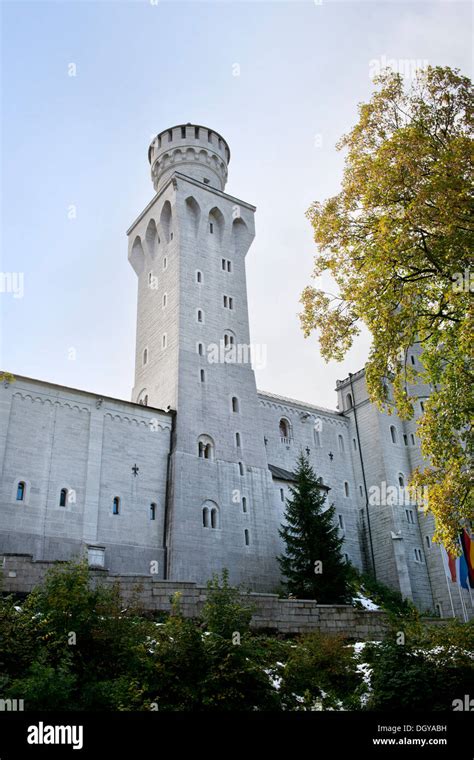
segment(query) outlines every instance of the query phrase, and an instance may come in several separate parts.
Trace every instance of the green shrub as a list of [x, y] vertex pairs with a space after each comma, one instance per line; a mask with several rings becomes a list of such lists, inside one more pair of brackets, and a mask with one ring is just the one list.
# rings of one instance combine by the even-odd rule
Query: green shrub
[[368, 710], [425, 710], [429, 711], [452, 710], [452, 701], [472, 692], [474, 677], [474, 663], [471, 656], [474, 646], [474, 624], [463, 624], [457, 621], [435, 625], [410, 624], [404, 627], [404, 640], [398, 631], [394, 631], [380, 644], [367, 646], [364, 652], [364, 659], [372, 667], [371, 686], [372, 690], [366, 705]]
[[212, 578], [207, 584], [207, 599], [202, 611], [202, 618], [207, 630], [230, 640], [235, 632], [238, 632], [241, 636], [249, 630], [249, 626], [254, 609], [249, 605], [243, 604], [241, 600], [241, 591], [229, 585], [228, 578], [228, 569], [223, 569], [222, 574], [222, 580], [220, 580], [218, 574], [214, 574]]
[[282, 700], [288, 709], [314, 709], [317, 702], [325, 709], [344, 706], [347, 710], [359, 705], [358, 695], [362, 689], [362, 679], [357, 670], [352, 648], [348, 647], [341, 636], [326, 635], [319, 632], [315, 632], [301, 638], [291, 649], [289, 657], [283, 670], [283, 677], [281, 686]]

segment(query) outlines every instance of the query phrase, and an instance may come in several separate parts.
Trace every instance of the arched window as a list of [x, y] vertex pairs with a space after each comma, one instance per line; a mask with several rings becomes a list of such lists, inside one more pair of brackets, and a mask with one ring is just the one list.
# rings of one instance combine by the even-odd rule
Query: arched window
[[148, 350], [146, 347], [143, 351], [143, 365], [146, 365], [148, 361]]
[[197, 353], [201, 356], [203, 356], [204, 352], [204, 345], [201, 343], [197, 343]]
[[346, 480], [344, 483], [344, 493], [346, 497], [349, 497], [349, 492], [350, 494], [349, 488], [349, 484]]
[[120, 498], [116, 496], [113, 499], [112, 514], [115, 515], [119, 515], [120, 513]]
[[235, 435], [235, 442], [237, 447], [240, 448], [241, 446], [241, 437], [239, 432], [238, 431]]
[[244, 532], [244, 537], [245, 545], [248, 546], [249, 546], [249, 533], [248, 529], [245, 529]]
[[344, 442], [343, 436], [340, 433], [338, 436], [338, 445], [339, 451], [343, 453], [345, 451]]
[[214, 502], [210, 500], [206, 500], [202, 506], [202, 519], [204, 528], [216, 529], [220, 529], [220, 514], [218, 505]]
[[201, 369], [200, 372], [200, 382], [203, 383], [205, 382], [205, 373], [204, 369]]
[[241, 476], [244, 476], [244, 467], [242, 462], [239, 462], [239, 472]]
[[239, 402], [237, 397], [232, 397], [232, 412], [237, 413], [239, 413]]
[[59, 506], [62, 507], [66, 507], [67, 503], [68, 489], [66, 488], [62, 488], [60, 492]]
[[242, 497], [242, 510], [245, 514], [247, 511], [247, 501], [246, 497]]
[[219, 526], [219, 514], [218, 509], [215, 507], [211, 509], [211, 528], [216, 530]]
[[196, 272], [196, 282], [200, 284], [201, 282], [202, 284], [202, 272], [198, 270]]
[[235, 343], [234, 334], [229, 331], [226, 331], [223, 336], [224, 348], [230, 348], [235, 345]]
[[390, 427], [390, 431], [391, 439], [392, 443], [396, 444], [398, 439], [397, 437], [397, 433], [396, 429], [392, 424]]
[[281, 418], [279, 424], [280, 438], [282, 442], [287, 443], [289, 442], [291, 434], [291, 430], [289, 421], [285, 418]]
[[199, 458], [214, 460], [214, 444], [213, 440], [210, 436], [206, 435], [201, 435], [198, 440], [198, 454]]
[[157, 507], [156, 503], [151, 503], [150, 506], [150, 520], [154, 521], [156, 518], [156, 507]]
[[17, 487], [16, 500], [19, 501], [24, 501], [26, 492], [26, 485], [24, 481], [19, 481]]
[[402, 473], [399, 473], [398, 478], [398, 480], [399, 486], [403, 488], [405, 485], [404, 477]]
[[224, 228], [225, 221], [222, 212], [215, 206], [210, 212], [208, 218], [209, 228], [209, 233], [214, 235], [217, 242], [220, 242], [222, 239]]
[[142, 389], [142, 390], [139, 394], [137, 400], [138, 404], [143, 405], [147, 405], [148, 401], [148, 395], [146, 389]]
[[353, 407], [353, 403], [352, 394], [350, 393], [349, 392], [346, 396], [346, 409], [349, 409]]

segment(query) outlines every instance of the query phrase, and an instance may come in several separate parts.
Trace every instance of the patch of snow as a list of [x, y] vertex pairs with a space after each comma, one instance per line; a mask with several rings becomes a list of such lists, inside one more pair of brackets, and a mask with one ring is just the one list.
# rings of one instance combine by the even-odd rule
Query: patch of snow
[[371, 611], [380, 610], [380, 606], [374, 603], [372, 600], [360, 592], [358, 595], [352, 598], [352, 603], [360, 603], [363, 607], [363, 608]]

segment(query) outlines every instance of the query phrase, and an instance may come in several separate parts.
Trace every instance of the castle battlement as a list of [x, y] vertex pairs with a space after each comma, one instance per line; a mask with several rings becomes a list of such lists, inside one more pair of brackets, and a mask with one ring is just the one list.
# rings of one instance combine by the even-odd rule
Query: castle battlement
[[230, 160], [230, 150], [228, 144], [220, 134], [204, 126], [187, 123], [170, 128], [159, 133], [151, 142], [148, 152], [148, 157], [151, 167], [151, 174], [154, 187], [157, 193], [174, 171], [183, 173], [220, 190], [224, 190], [227, 180], [227, 167]]

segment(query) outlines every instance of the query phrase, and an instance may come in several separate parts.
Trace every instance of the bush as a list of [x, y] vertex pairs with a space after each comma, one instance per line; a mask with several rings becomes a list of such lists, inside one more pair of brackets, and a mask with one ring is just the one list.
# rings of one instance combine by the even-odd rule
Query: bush
[[235, 631], [241, 635], [248, 632], [253, 610], [252, 606], [243, 604], [241, 600], [241, 592], [238, 588], [230, 587], [228, 580], [228, 569], [223, 569], [222, 574], [222, 582], [219, 578], [218, 574], [214, 574], [212, 578], [207, 584], [207, 599], [202, 611], [202, 618], [207, 630], [230, 640]]
[[366, 705], [367, 710], [425, 710], [430, 711], [451, 710], [453, 701], [471, 692], [474, 679], [474, 664], [471, 656], [474, 646], [474, 624], [463, 624], [457, 621], [434, 626], [425, 626], [418, 623], [405, 626], [404, 640], [396, 630], [380, 644], [367, 646], [364, 653], [364, 658], [372, 668], [371, 685], [372, 690]]
[[23, 677], [13, 680], [5, 691], [7, 698], [24, 699], [26, 711], [43, 710], [65, 711], [74, 709], [74, 692], [76, 677], [71, 671], [70, 659], [65, 655], [62, 661], [55, 667], [48, 663], [45, 655], [42, 655], [39, 660], [32, 663]]
[[291, 648], [288, 660], [283, 670], [281, 687], [282, 699], [288, 709], [315, 709], [318, 703], [325, 709], [344, 706], [347, 710], [360, 705], [358, 695], [362, 689], [362, 679], [357, 670], [352, 648], [347, 646], [343, 638], [339, 636], [326, 635], [316, 632], [303, 637]]

